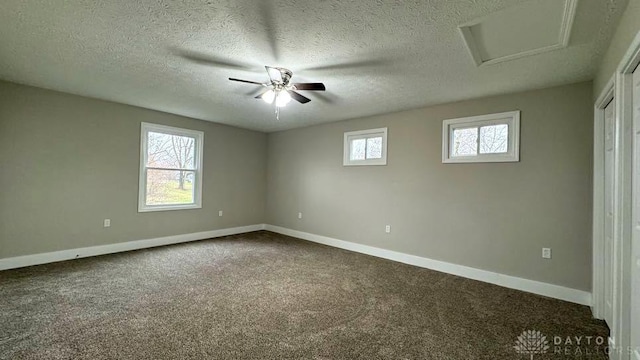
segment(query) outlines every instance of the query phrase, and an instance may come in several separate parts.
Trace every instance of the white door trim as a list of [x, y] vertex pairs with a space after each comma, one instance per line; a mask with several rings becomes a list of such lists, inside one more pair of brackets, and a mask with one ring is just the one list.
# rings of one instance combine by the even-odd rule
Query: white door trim
[[604, 318], [605, 287], [604, 280], [604, 223], [605, 219], [604, 202], [605, 181], [604, 176], [604, 168], [605, 146], [604, 133], [605, 129], [604, 112], [605, 107], [613, 100], [615, 88], [615, 77], [613, 75], [597, 99], [594, 106], [594, 160], [593, 183], [593, 233], [592, 237], [593, 243], [592, 256], [593, 254], [592, 303], [592, 312], [594, 317], [600, 319]]
[[633, 111], [632, 144], [633, 148], [632, 163], [631, 167], [632, 171], [632, 212], [631, 257], [630, 261], [631, 269], [631, 297], [630, 304], [637, 304], [631, 308], [630, 319], [630, 344], [636, 360], [640, 360], [640, 305], [640, 267], [640, 175], [640, 134], [640, 66], [632, 74], [633, 83], [632, 87], [633, 101], [632, 100]]
[[616, 278], [614, 285], [614, 293], [616, 297], [614, 304], [614, 325], [611, 329], [612, 336], [615, 336], [617, 346], [619, 351], [612, 352], [612, 359], [628, 360], [631, 355], [628, 350], [630, 345], [631, 295], [631, 274], [632, 266], [631, 247], [633, 226], [632, 221], [632, 186], [633, 122], [632, 73], [640, 61], [640, 32], [638, 32], [621, 60], [616, 72], [615, 102], [616, 106], [616, 135], [618, 142], [616, 146], [616, 173], [618, 177], [616, 181], [617, 191], [616, 195], [618, 216], [615, 222], [616, 233], [614, 244], [615, 257], [614, 262]]

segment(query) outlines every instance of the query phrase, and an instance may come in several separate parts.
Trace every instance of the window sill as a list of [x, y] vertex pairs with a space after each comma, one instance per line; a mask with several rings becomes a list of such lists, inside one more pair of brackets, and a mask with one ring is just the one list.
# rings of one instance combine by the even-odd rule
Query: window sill
[[201, 204], [190, 204], [188, 205], [165, 205], [149, 206], [139, 207], [138, 210], [139, 213], [144, 212], [171, 211], [174, 210], [182, 210], [199, 209], [203, 208]]
[[515, 162], [519, 162], [519, 157], [511, 155], [504, 155], [502, 156], [481, 156], [467, 157], [447, 158], [443, 159], [442, 163], [494, 163]]
[[365, 161], [347, 161], [343, 162], [343, 166], [383, 166], [387, 165], [386, 160], [372, 160], [368, 161], [364, 160]]

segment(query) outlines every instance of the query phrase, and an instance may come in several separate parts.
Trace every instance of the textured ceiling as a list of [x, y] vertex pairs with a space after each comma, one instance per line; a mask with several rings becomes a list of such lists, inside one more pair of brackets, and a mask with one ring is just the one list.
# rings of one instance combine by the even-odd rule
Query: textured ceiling
[[[232, 1], [200, 0], [112, 0], [108, 1], [2, 0], [0, 4], [0, 79], [113, 101], [261, 131], [274, 131], [325, 122], [390, 112], [482, 96], [551, 86], [592, 79], [627, 0], [583, 0], [579, 2], [568, 48], [499, 64], [476, 67], [457, 29], [458, 25], [529, 0], [381, 0], [373, 1], [315, 0], [238, 0]], [[268, 80], [263, 65], [282, 66], [293, 70], [293, 82], [320, 81], [326, 84], [327, 92], [301, 92], [313, 101], [304, 105], [293, 102], [281, 111], [280, 120], [275, 119], [272, 107], [251, 97], [256, 89], [252, 85], [230, 82], [226, 78], [234, 77], [258, 81]]]

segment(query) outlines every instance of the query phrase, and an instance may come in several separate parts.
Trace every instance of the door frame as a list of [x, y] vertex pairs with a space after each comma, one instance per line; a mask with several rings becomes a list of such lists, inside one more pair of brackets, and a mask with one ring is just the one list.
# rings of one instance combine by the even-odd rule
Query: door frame
[[616, 147], [616, 174], [619, 175], [616, 183], [617, 189], [616, 198], [618, 202], [616, 210], [620, 212], [618, 218], [614, 225], [617, 233], [614, 242], [614, 263], [616, 276], [614, 290], [614, 319], [615, 325], [612, 331], [615, 350], [610, 357], [614, 359], [627, 360], [638, 355], [629, 354], [630, 344], [631, 306], [631, 288], [632, 258], [631, 251], [633, 223], [632, 213], [633, 155], [634, 146], [633, 141], [633, 72], [640, 62], [640, 32], [638, 32], [631, 43], [627, 51], [622, 58], [616, 71], [616, 87], [614, 100], [616, 105], [616, 137], [619, 142]]
[[[636, 65], [635, 70], [631, 76], [633, 80], [632, 87], [632, 116], [633, 120], [632, 133], [632, 144], [633, 148], [631, 169], [632, 173], [632, 209], [630, 267], [630, 278], [631, 282], [630, 295], [630, 304], [640, 304], [640, 233], [638, 229], [640, 222], [640, 176], [640, 143], [638, 135], [640, 132], [640, 113], [634, 113], [640, 110], [640, 93], [636, 93], [636, 91], [640, 92], [640, 65]], [[640, 325], [640, 307], [636, 306], [630, 310], [630, 343], [632, 355], [631, 358], [635, 360], [640, 360]]]
[[605, 126], [605, 107], [614, 99], [615, 87], [615, 74], [610, 79], [596, 101], [594, 107], [594, 148], [593, 177], [593, 214], [592, 233], [593, 243], [592, 247], [593, 265], [592, 292], [592, 312], [594, 317], [598, 319], [604, 319], [605, 313], [605, 288], [604, 279], [605, 267], [604, 251], [605, 241], [604, 237], [605, 219], [604, 203], [605, 191], [605, 173], [604, 169], [605, 149], [605, 140], [604, 136]]
[[610, 358], [617, 360], [640, 360], [640, 354], [632, 354], [628, 351], [630, 347], [631, 308], [632, 240], [633, 163], [634, 150], [633, 135], [633, 72], [640, 62], [640, 32], [638, 32], [620, 62], [615, 72], [596, 101], [594, 107], [594, 148], [593, 207], [593, 279], [592, 287], [593, 295], [592, 310], [594, 317], [602, 319], [604, 314], [604, 185], [604, 108], [612, 97], [615, 105], [614, 156], [614, 218], [613, 271], [614, 283], [613, 324], [609, 324], [610, 328]]

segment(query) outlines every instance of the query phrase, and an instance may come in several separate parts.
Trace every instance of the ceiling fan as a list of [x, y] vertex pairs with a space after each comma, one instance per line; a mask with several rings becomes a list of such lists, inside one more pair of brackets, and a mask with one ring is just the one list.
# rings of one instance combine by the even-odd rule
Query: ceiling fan
[[275, 103], [275, 109], [276, 119], [279, 119], [279, 109], [285, 106], [293, 99], [302, 104], [310, 102], [310, 99], [298, 93], [297, 90], [326, 91], [324, 83], [289, 83], [293, 74], [291, 70], [285, 68], [265, 66], [267, 72], [270, 80], [269, 82], [263, 83], [233, 78], [228, 79], [234, 81], [258, 85], [267, 88], [254, 98], [260, 98], [269, 104]]

